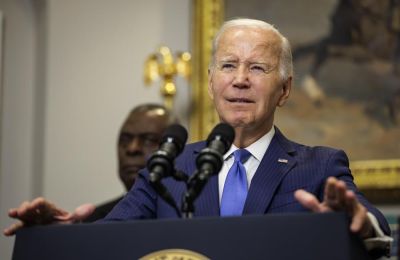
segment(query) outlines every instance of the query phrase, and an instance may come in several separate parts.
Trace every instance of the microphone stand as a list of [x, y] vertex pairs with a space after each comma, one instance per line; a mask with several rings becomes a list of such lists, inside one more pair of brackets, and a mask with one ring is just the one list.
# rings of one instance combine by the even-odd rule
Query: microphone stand
[[[161, 179], [158, 179], [154, 180], [150, 179], [150, 183], [151, 185], [159, 195], [168, 204], [172, 207], [173, 207], [177, 214], [179, 218], [182, 218], [182, 215], [175, 201], [172, 197], [171, 195], [164, 185], [162, 184]], [[175, 180], [180, 181], [184, 181], [186, 184], [188, 181], [188, 177], [184, 172], [180, 171], [174, 170], [172, 174], [172, 176]]]
[[193, 203], [195, 199], [195, 194], [194, 188], [193, 190], [194, 185], [193, 183], [197, 181], [197, 179], [198, 171], [196, 171], [194, 175], [190, 177], [186, 184], [187, 188], [184, 194], [183, 195], [181, 208], [183, 216], [183, 218], [189, 219], [193, 218], [194, 212], [194, 205]]
[[180, 218], [190, 219], [193, 218], [195, 209], [194, 202], [201, 192], [211, 176], [214, 174], [218, 173], [222, 166], [223, 162], [222, 156], [217, 152], [211, 149], [207, 148], [203, 152], [202, 157], [198, 157], [197, 161], [198, 165], [201, 165], [200, 170], [196, 170], [194, 174], [189, 177], [184, 172], [173, 169], [173, 172], [168, 176], [172, 176], [176, 180], [185, 182], [187, 187], [186, 191], [183, 195], [182, 200], [181, 211], [179, 211], [175, 201], [166, 188], [161, 182], [161, 178], [150, 178], [150, 182], [156, 191], [169, 205], [173, 207]]
[[187, 218], [189, 219], [193, 218], [195, 209], [194, 206], [194, 202], [195, 200], [201, 192], [205, 185], [208, 181], [209, 177], [212, 175], [212, 171], [207, 169], [200, 171], [196, 171], [194, 175], [187, 181], [187, 189], [183, 196], [182, 203], [182, 208], [183, 218]]

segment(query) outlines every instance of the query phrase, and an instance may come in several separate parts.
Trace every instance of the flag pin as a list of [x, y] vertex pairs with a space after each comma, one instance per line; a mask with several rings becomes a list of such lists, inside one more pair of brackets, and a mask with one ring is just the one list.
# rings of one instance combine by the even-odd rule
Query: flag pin
[[284, 163], [288, 163], [288, 161], [289, 160], [280, 158], [279, 157], [278, 162]]

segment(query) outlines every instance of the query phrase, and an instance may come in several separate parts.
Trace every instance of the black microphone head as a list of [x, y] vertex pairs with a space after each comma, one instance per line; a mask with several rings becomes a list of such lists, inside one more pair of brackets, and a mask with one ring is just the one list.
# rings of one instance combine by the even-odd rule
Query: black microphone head
[[167, 142], [169, 138], [172, 138], [174, 143], [176, 144], [178, 150], [177, 153], [178, 154], [182, 151], [187, 140], [188, 134], [186, 129], [182, 126], [178, 124], [172, 124], [165, 130], [162, 138], [161, 143]]
[[209, 145], [211, 141], [217, 139], [221, 140], [224, 144], [224, 153], [227, 152], [231, 145], [234, 139], [235, 135], [235, 133], [233, 127], [228, 124], [224, 123], [219, 123], [218, 125], [214, 127], [214, 128], [208, 137], [207, 141], [207, 145]]

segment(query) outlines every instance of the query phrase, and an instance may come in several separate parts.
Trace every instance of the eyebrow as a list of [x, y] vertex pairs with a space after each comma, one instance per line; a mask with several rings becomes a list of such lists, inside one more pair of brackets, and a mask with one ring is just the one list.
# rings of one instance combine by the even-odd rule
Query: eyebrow
[[239, 60], [237, 58], [231, 57], [224, 57], [222, 58], [218, 61], [225, 62], [236, 62]]
[[219, 62], [226, 62], [239, 63], [256, 64], [264, 64], [269, 66], [273, 66], [274, 65], [270, 62], [258, 61], [245, 61], [241, 62], [237, 60], [231, 59], [222, 59], [218, 61], [217, 60], [217, 64]]

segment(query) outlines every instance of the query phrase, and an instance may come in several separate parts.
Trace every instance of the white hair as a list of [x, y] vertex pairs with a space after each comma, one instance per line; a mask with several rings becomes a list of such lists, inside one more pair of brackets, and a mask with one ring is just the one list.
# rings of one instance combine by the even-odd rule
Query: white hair
[[293, 75], [293, 71], [292, 56], [290, 44], [286, 37], [285, 37], [272, 25], [266, 22], [260, 20], [239, 18], [231, 20], [225, 22], [216, 34], [212, 43], [212, 66], [215, 62], [215, 55], [219, 41], [221, 36], [228, 28], [237, 27], [246, 27], [259, 28], [268, 31], [272, 31], [278, 35], [281, 40], [281, 51], [279, 59], [279, 72], [281, 77], [284, 81]]

